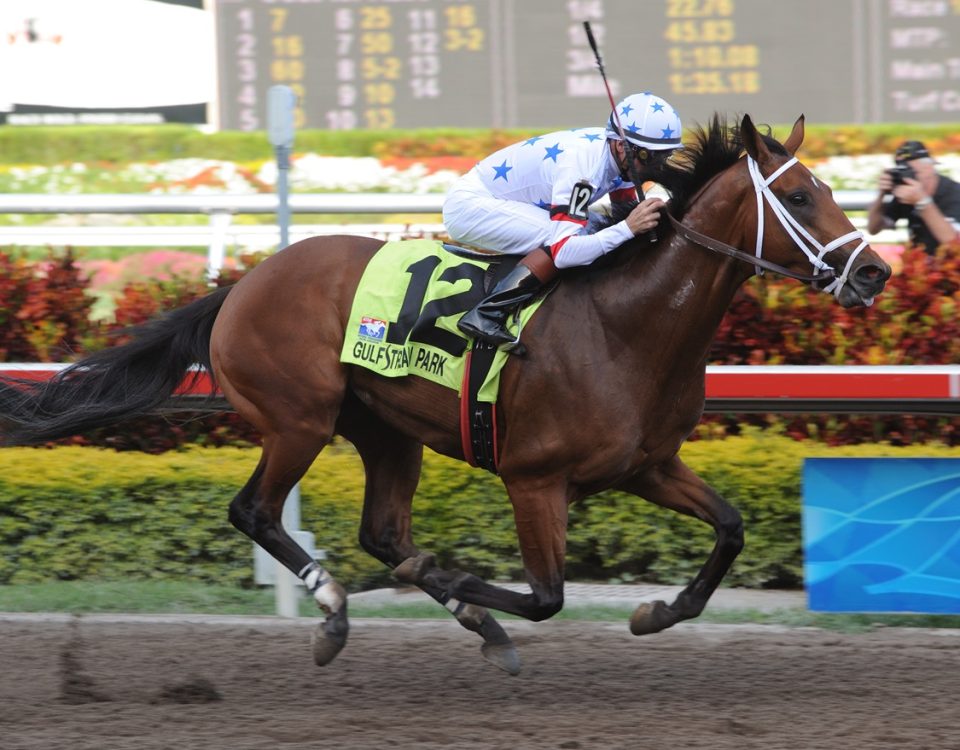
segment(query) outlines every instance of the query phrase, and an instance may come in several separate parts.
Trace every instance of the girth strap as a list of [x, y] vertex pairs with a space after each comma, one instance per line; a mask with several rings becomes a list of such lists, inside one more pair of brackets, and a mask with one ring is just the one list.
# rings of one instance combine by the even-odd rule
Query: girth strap
[[469, 465], [486, 469], [494, 474], [498, 474], [498, 454], [496, 408], [495, 404], [481, 401], [478, 399], [480, 389], [497, 353], [498, 348], [477, 339], [467, 357], [461, 392], [460, 419], [461, 443], [465, 459]]

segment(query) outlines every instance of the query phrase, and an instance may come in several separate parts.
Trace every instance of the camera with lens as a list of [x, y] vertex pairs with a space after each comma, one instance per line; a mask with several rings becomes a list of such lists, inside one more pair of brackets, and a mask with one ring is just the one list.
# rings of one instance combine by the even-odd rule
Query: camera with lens
[[898, 164], [895, 166], [886, 170], [886, 173], [890, 175], [894, 186], [905, 184], [905, 179], [907, 178], [916, 179], [916, 174], [913, 168], [907, 164]]

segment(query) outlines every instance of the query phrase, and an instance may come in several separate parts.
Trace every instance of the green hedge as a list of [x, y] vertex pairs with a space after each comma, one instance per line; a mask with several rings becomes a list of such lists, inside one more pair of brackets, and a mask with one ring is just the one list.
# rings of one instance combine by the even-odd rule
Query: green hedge
[[[0, 164], [17, 165], [51, 165], [75, 163], [124, 163], [138, 161], [160, 161], [187, 157], [244, 161], [272, 159], [273, 151], [264, 132], [227, 131], [210, 133], [185, 125], [129, 126], [14, 127], [0, 128]], [[476, 140], [490, 138], [490, 130], [425, 129], [420, 130], [372, 131], [365, 130], [347, 131], [307, 130], [296, 133], [295, 152], [309, 152], [337, 156], [372, 156], [392, 142], [417, 141], [435, 143], [451, 142], [454, 147], [461, 139]], [[530, 136], [527, 130], [500, 131], [514, 139]]]
[[[0, 127], [0, 165], [52, 165], [79, 162], [125, 163], [135, 161], [157, 161], [187, 157], [248, 161], [272, 158], [272, 150], [263, 131], [206, 133], [197, 128], [181, 125], [142, 126]], [[344, 131], [306, 130], [296, 133], [295, 152], [346, 156], [384, 156], [461, 155], [487, 152], [495, 147], [536, 134], [544, 129], [515, 129], [500, 131], [485, 129], [447, 129], [430, 129], [377, 131], [365, 130]], [[899, 140], [909, 137], [931, 142], [935, 151], [954, 150], [958, 143], [954, 125], [895, 125], [831, 126], [808, 123], [803, 154], [808, 157], [890, 151]], [[789, 132], [789, 126], [774, 124], [775, 133], [783, 135]]]
[[[7, 448], [0, 453], [0, 584], [82, 579], [172, 579], [252, 585], [252, 554], [250, 542], [227, 523], [227, 506], [257, 464], [257, 449], [188, 449], [159, 456], [70, 447], [53, 449]], [[747, 545], [725, 582], [741, 586], [796, 586], [802, 581], [800, 518], [800, 472], [805, 456], [932, 456], [960, 458], [960, 449], [937, 446], [898, 448], [883, 445], [834, 448], [754, 431], [745, 437], [689, 442], [681, 452], [688, 464], [742, 511]], [[708, 526], [625, 494], [610, 491], [573, 507], [569, 533], [568, 578], [572, 580], [637, 580], [673, 584], [685, 583], [706, 559], [713, 542]], [[487, 578], [523, 580], [510, 507], [501, 483], [489, 474], [428, 451], [413, 514], [414, 537], [422, 548], [436, 553], [444, 565], [464, 568]], [[388, 570], [361, 550], [357, 541], [364, 477], [359, 459], [348, 444], [338, 443], [326, 451], [301, 484], [303, 527], [316, 533], [318, 547], [328, 551], [328, 567], [350, 591], [390, 583]]]
[[[0, 451], [0, 584], [82, 579], [174, 579], [252, 585], [251, 545], [226, 519], [228, 504], [256, 466], [259, 451], [247, 449], [190, 449], [158, 456], [74, 447], [53, 449], [9, 448]], [[746, 437], [688, 443], [682, 451], [687, 464], [742, 511], [747, 545], [726, 582], [738, 586], [795, 586], [803, 582], [800, 525], [800, 475], [804, 456], [935, 456], [960, 458], [960, 449], [929, 445], [913, 449], [877, 445], [833, 448], [753, 431]], [[686, 583], [705, 560], [714, 539], [707, 525], [621, 493], [608, 492], [573, 507], [569, 532], [568, 577], [572, 580], [638, 580], [674, 584]], [[421, 548], [435, 552], [444, 565], [464, 568], [486, 578], [524, 580], [510, 507], [499, 479], [453, 460], [428, 452], [413, 515], [414, 535]], [[364, 476], [359, 458], [347, 444], [339, 444], [326, 451], [301, 484], [303, 526], [316, 534], [318, 547], [327, 550], [330, 569], [351, 591], [390, 583], [388, 569], [362, 551], [357, 541]]]

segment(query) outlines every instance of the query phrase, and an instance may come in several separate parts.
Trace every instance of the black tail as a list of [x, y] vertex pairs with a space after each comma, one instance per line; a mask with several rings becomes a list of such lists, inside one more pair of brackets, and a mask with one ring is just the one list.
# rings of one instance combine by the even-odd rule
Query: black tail
[[11, 379], [0, 380], [0, 429], [3, 443], [9, 445], [38, 443], [70, 436], [95, 428], [109, 425], [154, 411], [170, 397], [189, 373], [192, 365], [200, 364], [211, 374], [209, 348], [212, 326], [231, 287], [224, 287], [197, 301], [128, 331], [134, 337], [131, 342], [95, 353], [66, 368], [46, 382], [34, 383]]

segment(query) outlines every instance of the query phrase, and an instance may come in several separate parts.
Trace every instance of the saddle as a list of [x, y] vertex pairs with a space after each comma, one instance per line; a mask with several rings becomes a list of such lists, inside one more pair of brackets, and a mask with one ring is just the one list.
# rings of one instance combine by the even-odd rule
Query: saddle
[[489, 293], [497, 283], [511, 271], [524, 256], [469, 248], [448, 243], [442, 243], [442, 248], [447, 252], [456, 256], [488, 264], [484, 277], [484, 293]]

